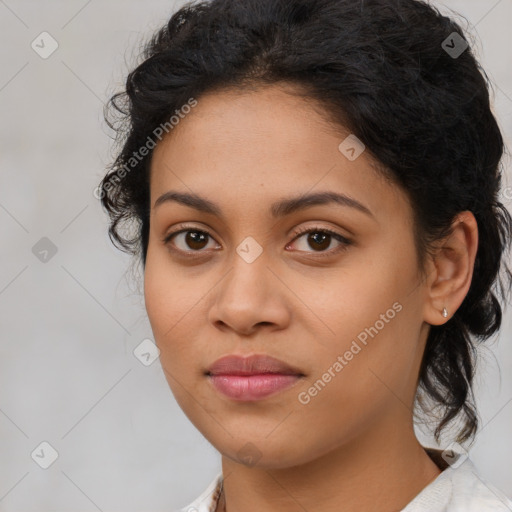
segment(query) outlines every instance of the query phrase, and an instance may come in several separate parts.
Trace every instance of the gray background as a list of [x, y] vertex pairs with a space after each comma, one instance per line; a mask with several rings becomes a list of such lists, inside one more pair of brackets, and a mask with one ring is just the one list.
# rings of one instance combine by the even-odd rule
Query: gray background
[[[111, 158], [110, 131], [102, 121], [103, 101], [122, 84], [127, 70], [134, 64], [141, 42], [166, 21], [180, 1], [48, 1], [0, 0], [0, 141], [0, 332], [0, 511], [164, 511], [186, 505], [202, 491], [220, 469], [220, 455], [189, 422], [172, 397], [158, 360], [146, 367], [133, 354], [134, 348], [152, 335], [144, 310], [140, 270], [130, 271], [130, 259], [112, 247], [106, 235], [107, 221], [93, 192]], [[470, 454], [482, 476], [512, 496], [512, 441], [512, 376], [511, 313], [506, 309], [501, 333], [483, 354], [477, 378], [477, 400], [483, 427]], [[509, 147], [512, 130], [512, 0], [452, 0], [434, 5], [455, 9], [467, 18], [482, 63], [495, 85], [495, 110]], [[47, 59], [40, 58], [30, 44], [44, 30], [58, 42], [58, 49]], [[51, 240], [58, 252], [43, 262], [31, 250], [44, 236]], [[31, 456], [41, 461], [51, 453], [39, 445], [46, 440], [59, 454], [49, 469], [42, 469]], [[512, 189], [506, 189], [507, 207], [511, 207]], [[507, 159], [507, 184], [510, 180], [510, 163]]]

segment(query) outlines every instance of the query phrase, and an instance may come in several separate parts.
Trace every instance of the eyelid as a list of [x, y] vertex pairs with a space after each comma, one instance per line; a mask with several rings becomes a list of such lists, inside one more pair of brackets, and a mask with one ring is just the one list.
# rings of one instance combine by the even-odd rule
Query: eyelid
[[185, 223], [181, 223], [176, 225], [174, 229], [165, 233], [165, 234], [161, 240], [163, 243], [167, 243], [172, 236], [176, 235], [185, 231], [192, 231], [203, 232], [207, 234], [213, 239], [215, 238], [210, 234], [210, 229], [208, 226], [207, 228], [199, 227], [196, 225], [189, 225]]
[[318, 232], [324, 232], [337, 237], [344, 239], [348, 243], [352, 241], [333, 228], [328, 227], [324, 226], [314, 225], [313, 226], [303, 227], [298, 228], [291, 232], [294, 236], [294, 240], [304, 234]]

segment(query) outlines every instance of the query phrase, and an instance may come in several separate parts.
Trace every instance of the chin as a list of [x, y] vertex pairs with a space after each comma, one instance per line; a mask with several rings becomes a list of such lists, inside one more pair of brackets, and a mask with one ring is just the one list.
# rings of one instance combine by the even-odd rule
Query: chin
[[283, 431], [280, 436], [276, 436], [273, 440], [268, 437], [261, 436], [261, 429], [258, 434], [253, 434], [252, 430], [248, 428], [246, 432], [237, 431], [236, 435], [232, 437], [224, 430], [221, 438], [216, 434], [211, 436], [211, 432], [201, 431], [203, 435], [221, 455], [242, 466], [250, 468], [254, 467], [262, 469], [278, 469], [296, 466], [309, 461], [306, 453], [297, 450], [297, 437], [287, 434]]

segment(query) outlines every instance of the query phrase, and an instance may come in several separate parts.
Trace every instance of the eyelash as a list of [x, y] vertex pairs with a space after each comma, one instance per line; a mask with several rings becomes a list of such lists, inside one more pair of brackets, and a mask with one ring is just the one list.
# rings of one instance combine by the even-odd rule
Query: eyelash
[[[341, 243], [337, 248], [319, 252], [313, 251], [313, 257], [317, 258], [328, 257], [335, 255], [348, 249], [349, 246], [352, 245], [352, 241], [346, 238], [335, 231], [323, 227], [316, 226], [299, 229], [294, 233], [294, 237], [291, 243], [305, 234], [312, 233], [317, 233], [328, 234]], [[195, 255], [193, 257], [190, 253], [200, 253], [204, 252], [203, 250], [197, 251], [185, 251], [171, 247], [170, 243], [172, 238], [182, 233], [193, 232], [204, 234], [213, 239], [214, 239], [208, 231], [181, 224], [177, 228], [176, 230], [166, 235], [162, 241], [172, 251], [190, 258], [199, 257]], [[297, 251], [301, 253], [305, 251]]]

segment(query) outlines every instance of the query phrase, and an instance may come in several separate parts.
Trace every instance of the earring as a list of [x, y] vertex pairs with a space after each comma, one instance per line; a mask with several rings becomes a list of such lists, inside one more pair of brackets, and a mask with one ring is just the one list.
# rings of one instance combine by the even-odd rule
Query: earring
[[443, 307], [442, 314], [442, 315], [445, 319], [448, 315], [448, 313], [446, 307]]

